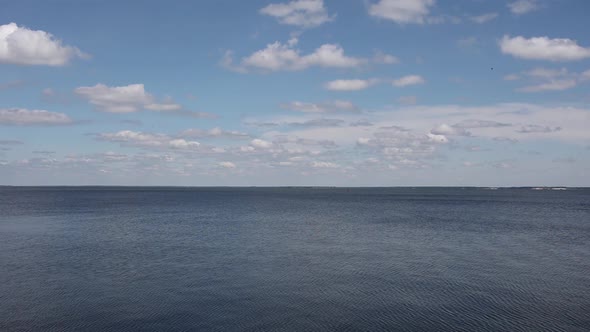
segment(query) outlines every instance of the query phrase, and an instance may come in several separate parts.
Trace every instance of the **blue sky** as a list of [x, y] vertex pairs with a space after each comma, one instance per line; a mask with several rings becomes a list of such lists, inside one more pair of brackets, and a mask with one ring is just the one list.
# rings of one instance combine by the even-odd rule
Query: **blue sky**
[[322, 185], [355, 186], [474, 185], [479, 186], [590, 186], [590, 68], [589, 1], [579, 0], [421, 0], [169, 1], [4, 1], [0, 13], [0, 184], [23, 185]]

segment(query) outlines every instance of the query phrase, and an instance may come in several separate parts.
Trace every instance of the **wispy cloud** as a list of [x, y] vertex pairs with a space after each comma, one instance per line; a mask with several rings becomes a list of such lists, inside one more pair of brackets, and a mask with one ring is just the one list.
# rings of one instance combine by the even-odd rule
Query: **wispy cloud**
[[15, 109], [0, 109], [0, 125], [19, 125], [23, 126], [34, 125], [68, 125], [74, 122], [69, 116], [63, 113], [53, 112], [41, 110]]
[[364, 90], [380, 82], [380, 79], [340, 79], [336, 80], [330, 81], [324, 84], [325, 89], [333, 91], [355, 91]]
[[492, 13], [481, 14], [483, 15], [471, 16], [470, 19], [474, 22], [480, 24], [486, 23], [495, 19], [498, 17], [498, 13], [494, 12], [490, 12]]
[[296, 0], [285, 3], [273, 3], [259, 10], [261, 14], [271, 16], [277, 19], [282, 24], [291, 25], [306, 28], [311, 28], [316, 27], [333, 20], [335, 16], [333, 15], [329, 15], [324, 5], [323, 0]]
[[395, 87], [404, 87], [413, 85], [417, 85], [426, 83], [426, 80], [422, 77], [418, 75], [409, 75], [394, 80], [392, 83]]
[[279, 106], [282, 108], [288, 110], [305, 113], [326, 113], [349, 112], [358, 112], [361, 110], [355, 105], [351, 101], [340, 100], [331, 101], [320, 103], [308, 103], [296, 101], [282, 104]]
[[516, 0], [518, 1], [511, 2], [507, 5], [509, 9], [513, 14], [520, 15], [525, 14], [531, 12], [540, 8], [540, 6], [537, 0]]

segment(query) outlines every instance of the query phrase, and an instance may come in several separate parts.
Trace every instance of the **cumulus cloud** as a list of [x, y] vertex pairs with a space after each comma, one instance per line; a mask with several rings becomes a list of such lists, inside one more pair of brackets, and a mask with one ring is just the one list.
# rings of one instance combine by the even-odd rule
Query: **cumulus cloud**
[[338, 168], [341, 166], [337, 164], [332, 162], [319, 161], [315, 161], [311, 163], [311, 167], [316, 168]]
[[539, 8], [539, 5], [537, 0], [519, 0], [510, 3], [507, 5], [511, 12], [518, 15], [525, 14], [535, 10]]
[[260, 139], [253, 139], [250, 143], [253, 147], [261, 149], [268, 149], [272, 147], [273, 146], [272, 142]]
[[234, 65], [231, 57], [231, 53], [227, 53], [222, 62], [225, 67], [233, 70], [245, 72], [250, 68], [272, 71], [294, 71], [303, 70], [312, 67], [353, 68], [361, 66], [368, 63], [367, 59], [346, 56], [342, 47], [336, 44], [323, 44], [313, 52], [306, 55], [302, 55], [300, 50], [295, 48], [298, 42], [297, 38], [293, 38], [286, 44], [276, 42], [268, 45], [263, 49], [255, 52], [249, 56], [243, 58], [239, 65]]
[[179, 135], [180, 137], [201, 138], [218, 138], [241, 139], [248, 139], [252, 137], [248, 134], [243, 132], [236, 131], [232, 131], [224, 130], [218, 127], [216, 127], [209, 130], [195, 129], [189, 129], [182, 131]]
[[91, 87], [79, 87], [74, 90], [76, 94], [88, 100], [91, 104], [95, 105], [97, 110], [112, 113], [128, 113], [137, 112], [143, 109], [147, 109], [156, 111], [177, 110], [181, 108], [180, 105], [172, 103], [160, 104], [155, 102], [153, 96], [146, 92], [143, 84], [131, 84], [126, 86], [110, 87], [103, 84], [98, 84]]
[[474, 16], [470, 17], [471, 20], [476, 23], [481, 24], [491, 21], [497, 18], [498, 17], [498, 13], [492, 12], [493, 13], [488, 13], [476, 16]]
[[368, 88], [373, 85], [377, 84], [380, 81], [376, 79], [369, 79], [365, 80], [361, 79], [342, 79], [338, 80], [334, 80], [326, 83], [324, 86], [327, 90], [336, 91], [354, 91], [363, 90]]
[[430, 133], [435, 135], [452, 136], [471, 136], [471, 133], [468, 131], [463, 127], [449, 126], [451, 125], [445, 124], [440, 124], [433, 128], [430, 132]]
[[403, 87], [412, 85], [423, 84], [426, 82], [421, 76], [417, 75], [410, 75], [399, 78], [393, 81], [392, 84], [397, 87]]
[[515, 57], [529, 60], [564, 61], [575, 61], [590, 58], [590, 48], [579, 46], [575, 40], [564, 38], [560, 38], [552, 39], [548, 37], [533, 37], [528, 39], [522, 36], [512, 37], [505, 35], [499, 42], [502, 53], [511, 55]]
[[442, 144], [450, 142], [446, 136], [447, 135], [429, 133], [428, 132], [427, 136], [430, 141], [437, 143], [441, 143]]
[[139, 132], [127, 130], [123, 130], [115, 133], [106, 133], [98, 134], [97, 137], [100, 140], [115, 142], [118, 142], [125, 145], [148, 148], [163, 149], [170, 149], [187, 150], [200, 148], [201, 144], [196, 141], [188, 141], [184, 139], [176, 138], [161, 134], [156, 134]]
[[288, 103], [280, 104], [281, 108], [294, 111], [306, 113], [324, 113], [347, 112], [360, 112], [359, 108], [350, 101], [338, 100], [328, 102], [320, 103], [308, 103], [296, 101]]
[[15, 23], [8, 23], [10, 24], [0, 25], [0, 63], [4, 63], [22, 65], [36, 65], [59, 66], [65, 65], [75, 58], [86, 58], [88, 56], [75, 47], [65, 45], [51, 34], [40, 30], [31, 30], [24, 27], [20, 27]]
[[15, 109], [0, 109], [0, 124], [7, 125], [63, 125], [72, 124], [73, 120], [67, 115], [63, 113], [53, 112], [42, 110], [37, 110], [19, 109], [13, 108]]
[[236, 166], [233, 162], [225, 161], [224, 162], [220, 162], [219, 165], [220, 166], [224, 168], [231, 169], [235, 169], [236, 167]]
[[[571, 106], [563, 107], [543, 106], [527, 104], [496, 104], [475, 107], [457, 105], [393, 107], [378, 111], [340, 114], [345, 125], [333, 126], [297, 126], [277, 127], [268, 132], [262, 132], [259, 138], [249, 140], [244, 144], [222, 139], [227, 131], [219, 128], [192, 131], [193, 137], [219, 138], [224, 146], [208, 146], [201, 142], [196, 142], [181, 133], [176, 135], [151, 133], [136, 131], [125, 131], [94, 135], [97, 139], [144, 150], [149, 150], [171, 161], [150, 163], [146, 158], [136, 161], [134, 157], [122, 155], [86, 156], [67, 159], [89, 170], [98, 162], [99, 168], [121, 174], [120, 170], [109, 166], [116, 162], [131, 170], [149, 168], [156, 172], [165, 171], [169, 165], [176, 172], [187, 174], [199, 168], [198, 174], [234, 174], [221, 172], [224, 162], [239, 163], [239, 171], [249, 176], [259, 173], [261, 168], [269, 178], [276, 171], [301, 172], [317, 170], [318, 174], [349, 174], [357, 176], [368, 173], [380, 176], [394, 169], [403, 173], [412, 169], [434, 169], [452, 161], [451, 166], [464, 159], [451, 158], [450, 154], [458, 148], [462, 151], [480, 151], [482, 160], [470, 160], [473, 164], [487, 160], [511, 163], [502, 159], [511, 154], [501, 155], [500, 142], [533, 142], [538, 140], [563, 141], [583, 147], [587, 145], [588, 137], [587, 125], [588, 110]], [[303, 123], [310, 120], [310, 114], [302, 113], [266, 119], [280, 124]], [[28, 167], [63, 167], [63, 163], [47, 160], [40, 162], [30, 159]], [[348, 126], [355, 121], [360, 121], [370, 115], [371, 126]], [[543, 71], [534, 71], [538, 75], [543, 75]], [[556, 156], [547, 156], [549, 162]], [[280, 173], [284, 176], [298, 173]], [[108, 159], [110, 164], [100, 164]], [[464, 138], [470, 135], [476, 138]], [[499, 149], [492, 149], [495, 144]]]
[[427, 160], [436, 153], [439, 146], [444, 145], [449, 142], [448, 138], [444, 135], [430, 133], [422, 134], [410, 129], [398, 126], [389, 126], [387, 127], [382, 127], [377, 131], [373, 133], [373, 137], [361, 137], [356, 140], [356, 144], [359, 148], [372, 150], [380, 154], [382, 158], [386, 160], [389, 168], [393, 169], [406, 168], [422, 168], [427, 166]]
[[430, 8], [435, 5], [435, 0], [379, 0], [378, 2], [372, 3], [369, 7], [369, 15], [393, 21], [399, 24], [411, 24], [409, 23], [422, 24], [427, 23], [427, 17], [430, 11]]
[[335, 16], [330, 16], [324, 6], [323, 0], [297, 0], [286, 3], [274, 3], [260, 9], [260, 13], [266, 15], [276, 18], [281, 24], [292, 25], [305, 28], [311, 28], [316, 27], [333, 20]]

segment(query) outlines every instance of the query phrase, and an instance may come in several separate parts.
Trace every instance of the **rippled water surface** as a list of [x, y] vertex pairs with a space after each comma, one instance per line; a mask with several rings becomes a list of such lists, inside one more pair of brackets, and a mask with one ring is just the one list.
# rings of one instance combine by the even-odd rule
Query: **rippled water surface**
[[523, 189], [496, 190], [448, 188], [339, 189], [317, 188], [203, 188], [199, 189], [159, 188], [7, 188], [0, 188], [0, 330], [190, 330], [251, 331], [255, 330], [416, 331], [430, 330], [445, 331], [590, 331], [590, 190], [538, 191]]

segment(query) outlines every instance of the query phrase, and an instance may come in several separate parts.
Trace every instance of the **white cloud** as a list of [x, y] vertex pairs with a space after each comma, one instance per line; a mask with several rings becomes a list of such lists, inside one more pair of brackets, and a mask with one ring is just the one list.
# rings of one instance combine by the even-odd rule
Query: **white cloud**
[[543, 78], [552, 79], [558, 77], [563, 77], [568, 75], [568, 70], [565, 68], [557, 69], [539, 68], [535, 68], [531, 70], [526, 72], [524, 74], [532, 77]]
[[[542, 106], [531, 104], [511, 103], [513, 104], [498, 104], [476, 107], [469, 107], [456, 105], [391, 107], [379, 112], [372, 111], [370, 120], [371, 126], [299, 126], [287, 127], [291, 135], [318, 140], [331, 140], [343, 148], [352, 144], [357, 145], [357, 138], [370, 138], [372, 133], [390, 134], [387, 140], [392, 147], [405, 148], [420, 146], [426, 150], [429, 145], [421, 142], [425, 140], [433, 144], [437, 137], [426, 137], [427, 133], [449, 137], [461, 140], [467, 135], [462, 129], [468, 130], [471, 137], [475, 137], [479, 140], [487, 140], [491, 143], [498, 141], [517, 142], [548, 139], [576, 144], [586, 144], [590, 138], [586, 123], [590, 120], [588, 110], [569, 106]], [[520, 129], [524, 127], [532, 131], [531, 125], [562, 129], [550, 133], [540, 130], [524, 135]], [[453, 134], [463, 132], [463, 135], [443, 135], [449, 133], [432, 129], [443, 122], [452, 127]], [[352, 114], [347, 116], [349, 123], [367, 115], [363, 114], [356, 115]], [[378, 144], [372, 139], [370, 146], [383, 146]], [[380, 136], [381, 142], [386, 136]]]
[[145, 109], [155, 111], [168, 112], [173, 111], [177, 111], [182, 109], [182, 106], [178, 104], [171, 102], [169, 103], [154, 103], [146, 104], [144, 107]]
[[12, 109], [0, 109], [0, 124], [9, 125], [64, 125], [73, 123], [73, 121], [70, 117], [63, 113], [52, 112], [44, 110], [13, 109]]
[[517, 0], [519, 1], [512, 2], [507, 5], [511, 12], [518, 15], [527, 13], [535, 10], [539, 8], [538, 1], [536, 0]]
[[571, 79], [567, 79], [563, 80], [553, 80], [549, 82], [540, 84], [523, 87], [518, 89], [518, 91], [527, 92], [532, 92], [555, 91], [561, 91], [569, 89], [575, 87], [577, 84], [575, 80]]
[[278, 41], [272, 44], [268, 44], [266, 48], [258, 51], [243, 59], [240, 68], [256, 68], [265, 70], [276, 71], [286, 70], [295, 71], [304, 69], [315, 66], [322, 67], [345, 68], [353, 68], [358, 67], [367, 63], [366, 59], [350, 57], [345, 55], [342, 46], [335, 44], [326, 44], [322, 45], [313, 52], [307, 55], [301, 55], [299, 50], [294, 48], [297, 42], [283, 44]]
[[75, 58], [84, 58], [89, 57], [75, 47], [63, 45], [62, 42], [49, 33], [39, 30], [31, 30], [24, 27], [20, 27], [14, 23], [8, 23], [10, 24], [0, 25], [0, 63], [16, 64], [21, 65], [37, 65], [60, 66], [65, 65]]
[[327, 90], [336, 91], [355, 91], [362, 90], [366, 89], [375, 84], [380, 80], [372, 79], [363, 80], [361, 79], [341, 79], [339, 80], [334, 80], [326, 83], [324, 86]]
[[219, 63], [222, 67], [235, 72], [246, 73], [253, 69], [257, 69], [265, 71], [298, 71], [313, 67], [338, 68], [357, 68], [371, 63], [380, 64], [394, 64], [400, 62], [395, 56], [378, 51], [375, 53], [374, 57], [370, 59], [358, 57], [353, 57], [345, 55], [344, 49], [339, 44], [324, 44], [317, 48], [311, 53], [305, 55], [296, 47], [299, 42], [298, 38], [293, 37], [286, 43], [282, 43], [278, 41], [267, 45], [264, 49], [259, 50], [246, 57], [242, 58], [240, 62], [234, 62], [234, 52], [230, 50], [225, 51], [223, 56]]
[[316, 161], [311, 163], [311, 167], [316, 168], [339, 168], [340, 166], [340, 165], [330, 162], [320, 161]]
[[473, 167], [480, 166], [480, 164], [475, 162], [468, 161], [464, 161], [463, 163], [462, 161], [462, 165], [465, 167]]
[[398, 58], [392, 55], [386, 54], [380, 51], [377, 51], [374, 56], [373, 58], [373, 62], [379, 64], [396, 64], [400, 62]]
[[507, 127], [511, 126], [511, 125], [507, 123], [503, 123], [495, 121], [489, 120], [467, 119], [465, 119], [453, 125], [453, 127], [458, 128], [490, 128]]
[[463, 127], [449, 126], [451, 125], [445, 124], [441, 124], [431, 129], [430, 133], [435, 135], [454, 136], [471, 136], [471, 133], [468, 131]]
[[369, 15], [390, 20], [391, 20], [399, 24], [404, 24], [413, 23], [422, 24], [427, 22], [427, 17], [430, 11], [430, 8], [435, 4], [435, 0], [380, 0], [376, 3], [374, 3], [369, 6]]
[[224, 168], [233, 169], [237, 168], [236, 167], [236, 165], [232, 162], [226, 161], [218, 163], [220, 164], [218, 165]]
[[444, 135], [438, 134], [428, 133], [427, 136], [429, 140], [436, 143], [440, 143], [442, 144], [447, 143], [449, 142], [448, 138]]
[[488, 13], [476, 16], [472, 16], [470, 19], [474, 22], [481, 24], [488, 22], [497, 18], [498, 17], [498, 13], [492, 12], [493, 13]]
[[114, 133], [104, 133], [97, 135], [98, 139], [106, 141], [117, 142], [127, 145], [146, 148], [161, 149], [192, 150], [197, 149], [202, 145], [196, 141], [188, 141], [184, 139], [171, 137], [167, 135], [138, 132], [128, 130], [124, 130]]
[[308, 103], [296, 101], [288, 103], [280, 104], [281, 108], [294, 111], [306, 113], [323, 113], [346, 112], [358, 112], [359, 108], [350, 101], [336, 100], [328, 102], [320, 103]]
[[187, 141], [183, 139], [173, 139], [168, 142], [168, 144], [173, 148], [178, 148], [183, 149], [188, 148], [199, 147], [201, 143], [194, 141]]
[[275, 17], [281, 24], [292, 25], [307, 28], [317, 27], [334, 19], [327, 12], [324, 6], [323, 0], [296, 0], [286, 3], [277, 3], [271, 4], [261, 9], [259, 13]]
[[529, 85], [517, 89], [517, 91], [524, 92], [562, 91], [575, 87], [586, 80], [585, 73], [571, 73], [565, 68], [555, 69], [539, 67], [519, 74], [508, 75], [517, 79], [526, 78], [530, 81]]
[[245, 67], [238, 65], [240, 64], [235, 64], [233, 59], [234, 53], [232, 50], [226, 50], [223, 55], [219, 62], [219, 65], [226, 69], [234, 72], [241, 73], [243, 74], [248, 72], [248, 71]]
[[272, 147], [273, 146], [272, 142], [270, 142], [260, 139], [253, 139], [250, 143], [252, 147], [263, 149], [268, 149]]
[[[193, 137], [219, 138], [219, 142], [227, 145], [213, 147], [179, 135], [150, 133], [135, 131], [123, 131], [95, 135], [97, 139], [128, 147], [151, 151], [160, 158], [153, 163], [143, 151], [142, 158], [110, 153], [99, 156], [86, 155], [68, 158], [68, 163], [80, 165], [80, 169], [90, 172], [95, 168], [110, 171], [114, 174], [139, 174], [149, 168], [149, 174], [172, 172], [210, 178], [217, 175], [229, 177], [234, 171], [223, 172], [225, 163], [237, 165], [236, 170], [249, 179], [256, 178], [251, 184], [259, 184], [257, 176], [268, 179], [274, 176], [290, 179], [306, 171], [323, 175], [327, 178], [349, 174], [360, 177], [366, 176], [378, 183], [379, 176], [394, 176], [390, 168], [403, 177], [431, 176], [432, 172], [410, 173], [424, 169], [449, 171], [465, 160], [470, 160], [468, 166], [492, 167], [494, 163], [514, 163], [510, 158], [519, 149], [529, 149], [528, 144], [567, 142], [568, 146], [583, 148], [588, 145], [590, 137], [587, 129], [589, 110], [569, 104], [565, 106], [522, 104], [496, 104], [481, 106], [441, 105], [437, 106], [429, 105], [404, 107], [396, 106], [364, 113], [339, 113], [340, 119], [331, 119], [348, 124], [369, 117], [372, 126], [279, 126], [260, 134], [259, 138], [245, 144], [222, 139], [227, 131], [219, 128], [192, 131]], [[314, 114], [304, 112], [275, 115], [265, 120], [281, 124], [321, 122], [326, 119], [313, 119]], [[64, 167], [70, 171], [66, 163], [48, 159], [43, 161], [30, 159], [26, 167]], [[478, 151], [479, 155], [466, 158], [462, 154], [466, 151]], [[549, 70], [530, 70], [537, 75], [551, 75]], [[547, 154], [545, 162], [560, 156]], [[534, 166], [545, 167], [540, 157]], [[519, 145], [506, 145], [501, 141], [514, 142]], [[558, 75], [562, 70], [555, 69], [553, 74]], [[17, 165], [11, 161], [5, 161], [11, 165]], [[523, 160], [516, 165], [521, 168]]]
[[422, 84], [426, 82], [421, 76], [417, 75], [410, 75], [399, 78], [393, 81], [392, 84], [397, 87], [403, 87], [413, 85]]
[[316, 119], [307, 120], [300, 122], [289, 122], [285, 123], [285, 124], [296, 127], [338, 127], [344, 124], [346, 122], [340, 119], [322, 118], [318, 118]]
[[533, 60], [562, 61], [572, 61], [581, 60], [586, 58], [590, 58], [590, 48], [579, 46], [575, 40], [563, 38], [551, 39], [547, 37], [535, 37], [528, 39], [521, 36], [513, 37], [505, 35], [500, 42], [500, 46], [501, 50], [504, 54], [508, 54], [518, 58]]
[[183, 137], [200, 138], [220, 138], [243, 139], [249, 139], [250, 135], [246, 133], [237, 131], [230, 131], [224, 130], [218, 127], [216, 127], [209, 130], [195, 129], [188, 129], [181, 132], [179, 136]]
[[73, 91], [78, 95], [88, 100], [91, 104], [95, 105], [97, 111], [113, 113], [131, 113], [146, 110], [199, 118], [211, 118], [216, 116], [202, 112], [195, 112], [184, 110], [182, 106], [169, 98], [159, 101], [151, 94], [146, 92], [143, 84], [131, 84], [126, 86], [110, 87], [103, 84], [99, 84], [89, 87], [78, 87]]

